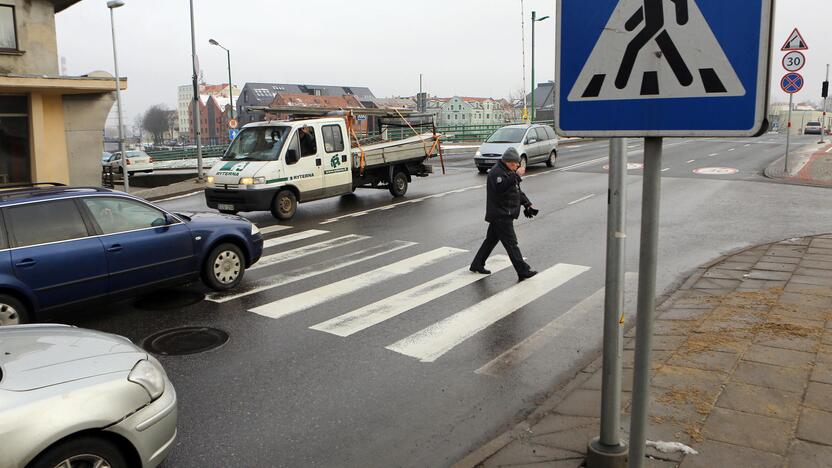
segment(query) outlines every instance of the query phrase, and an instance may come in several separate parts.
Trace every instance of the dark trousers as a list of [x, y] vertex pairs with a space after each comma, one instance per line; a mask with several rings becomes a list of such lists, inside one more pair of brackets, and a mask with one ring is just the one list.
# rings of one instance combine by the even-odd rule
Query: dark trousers
[[502, 243], [518, 275], [527, 274], [531, 268], [524, 260], [519, 248], [512, 220], [509, 219], [492, 222], [490, 222], [485, 240], [483, 242], [472, 263], [472, 267], [484, 267], [487, 259], [490, 255], [498, 242]]

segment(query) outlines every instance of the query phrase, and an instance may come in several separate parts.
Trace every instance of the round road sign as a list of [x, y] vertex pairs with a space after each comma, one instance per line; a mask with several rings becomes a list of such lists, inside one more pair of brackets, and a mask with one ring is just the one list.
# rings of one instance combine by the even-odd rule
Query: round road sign
[[236, 129], [238, 126], [238, 122], [237, 120], [232, 118], [232, 119], [229, 120], [228, 125], [230, 129]]
[[786, 93], [793, 94], [799, 92], [802, 88], [804, 84], [804, 80], [802, 76], [798, 73], [787, 73], [781, 80], [781, 87]]
[[796, 72], [802, 69], [806, 63], [806, 59], [803, 53], [798, 51], [791, 51], [784, 56], [782, 61], [782, 65], [784, 69], [790, 72]]
[[740, 171], [736, 168], [720, 167], [707, 167], [703, 168], [696, 169], [692, 172], [699, 175], [731, 175], [736, 174]]

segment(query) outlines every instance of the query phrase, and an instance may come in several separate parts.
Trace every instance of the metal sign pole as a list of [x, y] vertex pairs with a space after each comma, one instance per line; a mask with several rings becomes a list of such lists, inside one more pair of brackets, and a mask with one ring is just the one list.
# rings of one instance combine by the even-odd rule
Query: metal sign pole
[[620, 318], [623, 314], [624, 300], [626, 217], [625, 205], [626, 199], [625, 181], [627, 168], [627, 139], [623, 138], [610, 139], [607, 243], [604, 319], [604, 338], [602, 376], [601, 417], [600, 437], [593, 439], [588, 446], [587, 468], [624, 468], [627, 460], [627, 447], [621, 441], [619, 430], [620, 425], [622, 349], [622, 328]]
[[649, 394], [652, 335], [655, 304], [658, 235], [661, 181], [662, 138], [645, 138], [643, 187], [637, 309], [636, 340], [630, 433], [629, 460], [629, 468], [643, 468], [644, 461]]
[[789, 155], [790, 137], [792, 122], [791, 118], [792, 112], [793, 93], [789, 93], [790, 96], [788, 110], [788, 119], [786, 141], [785, 166], [786, 175], [789, 175], [789, 163], [788, 165]]
[[825, 143], [826, 118], [827, 106], [827, 101], [829, 74], [829, 64], [827, 64], [826, 69], [826, 79], [824, 83], [822, 91], [823, 103], [823, 115], [821, 121], [821, 137], [820, 142], [821, 144]]
[[203, 179], [203, 163], [201, 137], [201, 128], [200, 105], [201, 102], [199, 84], [198, 82], [199, 78], [198, 62], [196, 48], [194, 19], [193, 6], [193, 0], [190, 0], [190, 13], [191, 29], [192, 51], [192, 58], [193, 76], [192, 78], [194, 91], [193, 110], [193, 119], [194, 133], [196, 141], [197, 157], [197, 181], [202, 183]]

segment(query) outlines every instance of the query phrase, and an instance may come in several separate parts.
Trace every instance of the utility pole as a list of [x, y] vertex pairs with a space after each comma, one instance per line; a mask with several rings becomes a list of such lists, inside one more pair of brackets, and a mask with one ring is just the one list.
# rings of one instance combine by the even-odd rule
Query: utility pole
[[785, 164], [785, 172], [788, 177], [789, 174], [789, 157], [790, 141], [790, 137], [792, 122], [792, 112], [793, 96], [793, 92], [788, 95], [790, 96], [788, 110], [788, 117], [786, 141]]
[[827, 125], [826, 119], [827, 107], [828, 90], [829, 74], [829, 69], [831, 65], [827, 64], [826, 69], [826, 78], [824, 82], [822, 87], [823, 109], [823, 115], [821, 121], [821, 138], [820, 142], [821, 144], [825, 143], [825, 133]]
[[202, 153], [201, 138], [200, 97], [198, 78], [199, 78], [199, 64], [196, 49], [195, 31], [193, 7], [193, 0], [190, 0], [190, 18], [192, 46], [192, 60], [193, 72], [192, 79], [194, 95], [193, 106], [193, 125], [196, 142], [197, 152], [197, 159], [198, 173], [197, 182], [203, 182], [204, 178], [204, 173]]
[[112, 43], [114, 58], [114, 64], [116, 83], [116, 94], [117, 106], [119, 145], [119, 150], [121, 158], [120, 163], [122, 172], [124, 191], [129, 193], [129, 171], [127, 167], [127, 157], [124, 148], [124, 137], [123, 120], [122, 103], [120, 89], [120, 77], [118, 64], [115, 29], [114, 18], [114, 9], [124, 6], [124, 1], [118, 0], [112, 0], [107, 2], [107, 7], [110, 9], [112, 37]]
[[535, 95], [536, 88], [535, 75], [535, 26], [536, 22], [544, 21], [550, 17], [546, 16], [539, 18], [536, 17], [536, 11], [532, 11], [532, 33], [531, 62], [531, 110], [530, 119], [532, 123], [535, 121], [536, 114]]
[[528, 117], [527, 94], [526, 71], [525, 42], [525, 23], [524, 0], [521, 0], [521, 31], [522, 53], [522, 65], [523, 87], [523, 110], [522, 119], [524, 120]]

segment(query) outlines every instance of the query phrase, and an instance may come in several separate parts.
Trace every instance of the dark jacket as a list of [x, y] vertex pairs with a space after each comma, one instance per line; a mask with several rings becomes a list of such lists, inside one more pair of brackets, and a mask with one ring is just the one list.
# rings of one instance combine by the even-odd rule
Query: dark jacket
[[501, 160], [488, 172], [487, 187], [487, 203], [485, 221], [490, 222], [512, 220], [519, 218], [522, 206], [528, 206], [532, 204], [520, 188], [521, 177], [510, 170]]

